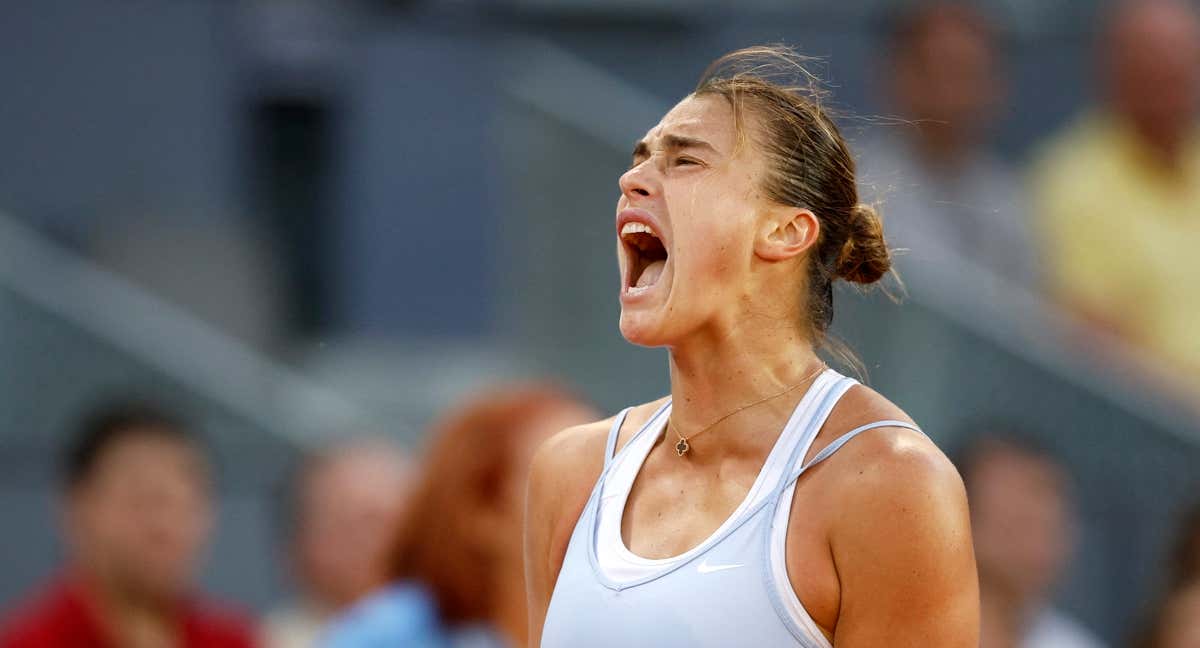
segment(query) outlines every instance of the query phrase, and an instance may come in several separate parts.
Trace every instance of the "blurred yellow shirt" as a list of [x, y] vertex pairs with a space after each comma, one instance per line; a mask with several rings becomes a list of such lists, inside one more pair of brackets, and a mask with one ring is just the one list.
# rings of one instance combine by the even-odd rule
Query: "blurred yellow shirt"
[[1113, 325], [1141, 346], [1185, 373], [1184, 381], [1200, 388], [1200, 133], [1190, 139], [1179, 176], [1162, 168], [1132, 132], [1112, 116], [1094, 115], [1085, 118], [1049, 143], [1033, 167], [1032, 196], [1042, 240], [1048, 283], [1053, 294], [1068, 306]]

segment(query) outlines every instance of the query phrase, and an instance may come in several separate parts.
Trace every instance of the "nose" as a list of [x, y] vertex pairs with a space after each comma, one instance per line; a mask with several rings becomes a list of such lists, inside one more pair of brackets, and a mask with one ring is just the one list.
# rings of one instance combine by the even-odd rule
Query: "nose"
[[653, 164], [648, 160], [631, 168], [620, 177], [618, 182], [621, 192], [629, 201], [654, 195], [657, 184], [650, 176]]

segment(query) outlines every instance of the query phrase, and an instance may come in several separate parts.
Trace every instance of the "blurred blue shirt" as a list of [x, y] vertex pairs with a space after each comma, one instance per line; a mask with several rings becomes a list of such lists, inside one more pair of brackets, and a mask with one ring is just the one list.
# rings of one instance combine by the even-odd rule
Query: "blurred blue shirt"
[[332, 622], [320, 641], [321, 648], [446, 648], [451, 644], [441, 626], [433, 600], [424, 589], [412, 584], [397, 584], [388, 587], [369, 597]]

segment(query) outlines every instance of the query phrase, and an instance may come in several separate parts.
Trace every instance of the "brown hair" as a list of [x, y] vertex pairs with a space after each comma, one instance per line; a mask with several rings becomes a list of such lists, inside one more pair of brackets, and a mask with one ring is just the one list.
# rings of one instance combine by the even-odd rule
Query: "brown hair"
[[[811, 255], [807, 278], [809, 312], [814, 334], [822, 336], [833, 320], [833, 280], [839, 278], [852, 283], [868, 285], [879, 281], [891, 268], [890, 253], [883, 236], [882, 224], [874, 208], [858, 201], [854, 161], [839, 130], [821, 104], [823, 93], [816, 78], [805, 69], [806, 60], [785, 46], [762, 46], [743, 49], [724, 55], [709, 66], [694, 91], [694, 96], [717, 95], [728, 100], [733, 109], [736, 128], [741, 140], [749, 139], [767, 156], [768, 166], [761, 188], [769, 198], [780, 204], [810, 209], [819, 219], [820, 231], [815, 254]], [[755, 117], [755, 128], [747, 129], [747, 114]]]
[[520, 538], [496, 538], [491, 529], [481, 529], [480, 514], [498, 509], [498, 495], [524, 476], [515, 468], [522, 445], [538, 441], [528, 437], [533, 431], [530, 421], [561, 408], [578, 406], [580, 401], [558, 388], [547, 385], [525, 385], [491, 390], [473, 397], [435, 425], [422, 464], [423, 477], [412, 493], [412, 502], [400, 526], [385, 568], [386, 581], [417, 581], [432, 593], [443, 621], [449, 625], [488, 619], [494, 586], [490, 581], [497, 561], [506, 559], [496, 547], [509, 540], [520, 548]]

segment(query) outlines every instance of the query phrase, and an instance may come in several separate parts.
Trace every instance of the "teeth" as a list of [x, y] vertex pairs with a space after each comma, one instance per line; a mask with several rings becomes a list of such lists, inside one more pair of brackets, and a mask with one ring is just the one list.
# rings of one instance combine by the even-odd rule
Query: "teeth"
[[648, 291], [653, 286], [646, 286], [640, 287], [634, 286], [626, 289], [627, 294], [631, 295], [638, 295]]
[[649, 226], [643, 223], [637, 222], [628, 222], [622, 227], [621, 234], [623, 236], [638, 233], [646, 233], [655, 236], [655, 234]]

